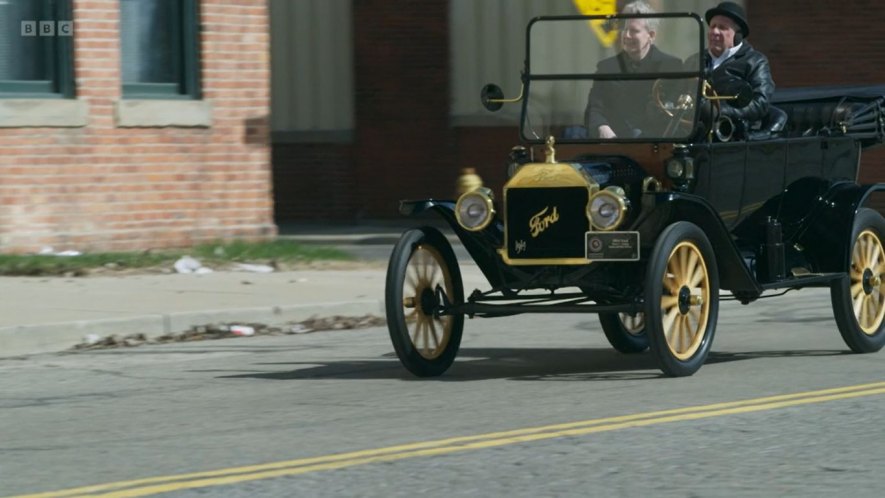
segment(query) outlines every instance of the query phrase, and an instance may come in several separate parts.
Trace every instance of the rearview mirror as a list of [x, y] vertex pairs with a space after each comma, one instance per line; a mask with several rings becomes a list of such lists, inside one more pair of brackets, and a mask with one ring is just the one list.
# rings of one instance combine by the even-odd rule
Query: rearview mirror
[[497, 84], [487, 84], [482, 88], [481, 95], [481, 100], [483, 107], [489, 111], [494, 112], [500, 110], [503, 105], [504, 96], [503, 91]]

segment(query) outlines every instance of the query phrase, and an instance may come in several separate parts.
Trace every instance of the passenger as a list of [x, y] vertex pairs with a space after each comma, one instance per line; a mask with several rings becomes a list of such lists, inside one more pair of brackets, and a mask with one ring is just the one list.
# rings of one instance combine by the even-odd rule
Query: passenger
[[[585, 111], [585, 121], [591, 136], [607, 139], [620, 137], [635, 138], [643, 134], [654, 135], [661, 132], [664, 125], [650, 105], [652, 88], [655, 80], [609, 81], [594, 81]], [[654, 18], [628, 19], [620, 33], [621, 50], [617, 55], [600, 61], [597, 66], [597, 72], [602, 74], [671, 72], [683, 70], [679, 59], [663, 52], [654, 46], [659, 20]], [[656, 14], [644, 0], [629, 2], [621, 11], [625, 14]]]
[[[718, 95], [731, 95], [734, 90], [733, 83], [735, 79], [748, 83], [752, 91], [752, 99], [747, 106], [737, 107], [724, 100], [720, 101], [720, 116], [725, 116], [747, 128], [758, 124], [768, 113], [769, 101], [775, 89], [768, 61], [765, 55], [753, 48], [745, 39], [749, 34], [749, 27], [742, 7], [734, 2], [725, 1], [707, 11], [705, 17], [710, 29], [707, 34], [708, 51], [704, 53], [705, 67], [711, 71], [711, 84]], [[687, 69], [695, 71], [698, 67], [698, 56], [694, 55], [686, 63]]]

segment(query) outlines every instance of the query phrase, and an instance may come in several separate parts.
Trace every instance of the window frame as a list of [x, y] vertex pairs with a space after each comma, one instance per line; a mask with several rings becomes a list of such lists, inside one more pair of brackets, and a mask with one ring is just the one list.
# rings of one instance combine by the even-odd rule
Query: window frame
[[[175, 64], [179, 65], [180, 71], [179, 81], [171, 83], [126, 83], [121, 81], [121, 99], [187, 99], [198, 100], [202, 98], [200, 75], [200, 38], [201, 26], [199, 20], [199, 2], [195, 0], [181, 0], [175, 21], [181, 25], [181, 37], [174, 42], [179, 47], [174, 55], [175, 59]], [[120, 32], [122, 37], [122, 22]]]
[[[48, 48], [45, 56], [40, 62], [48, 68], [49, 80], [0, 80], [0, 98], [50, 98], [71, 99], [76, 97], [74, 70], [73, 36], [60, 36], [57, 32], [52, 36], [41, 37], [36, 35]], [[39, 0], [41, 8], [38, 21], [73, 21], [72, 0]]]

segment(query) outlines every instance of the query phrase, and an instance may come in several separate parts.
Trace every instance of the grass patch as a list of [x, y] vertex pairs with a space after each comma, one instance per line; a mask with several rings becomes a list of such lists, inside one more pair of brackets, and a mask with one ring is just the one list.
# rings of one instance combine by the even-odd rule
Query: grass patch
[[276, 266], [318, 261], [349, 261], [354, 259], [349, 253], [333, 248], [301, 244], [292, 241], [276, 240], [264, 242], [233, 241], [201, 244], [187, 249], [128, 252], [91, 253], [73, 256], [0, 254], [0, 275], [18, 276], [84, 275], [98, 271], [131, 270], [160, 268], [171, 270], [174, 262], [184, 255], [189, 255], [201, 261], [202, 265], [216, 268], [233, 263], [245, 263], [268, 264]]

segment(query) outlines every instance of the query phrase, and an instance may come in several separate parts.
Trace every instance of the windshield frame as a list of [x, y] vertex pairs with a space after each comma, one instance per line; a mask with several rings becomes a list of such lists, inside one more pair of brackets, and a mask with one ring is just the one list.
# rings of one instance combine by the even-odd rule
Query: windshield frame
[[[567, 81], [584, 80], [597, 81], [614, 80], [623, 81], [696, 78], [697, 82], [694, 95], [695, 103], [692, 115], [692, 129], [696, 129], [700, 114], [700, 100], [706, 75], [703, 57], [698, 57], [699, 64], [697, 70], [638, 74], [607, 74], [581, 73], [533, 74], [531, 70], [531, 50], [532, 28], [537, 22], [582, 21], [600, 20], [608, 22], [625, 20], [650, 18], [659, 19], [675, 18], [694, 19], [698, 26], [698, 54], [703, 54], [705, 47], [705, 33], [703, 21], [698, 14], [690, 12], [669, 12], [665, 13], [643, 14], [539, 16], [530, 20], [526, 28], [525, 49], [525, 64], [522, 76], [522, 101], [519, 126], [520, 141], [528, 145], [543, 144], [548, 137], [532, 137], [527, 134], [526, 126], [530, 92], [532, 81]], [[588, 137], [584, 138], [573, 138], [555, 137], [556, 143], [564, 144], [613, 143], [687, 143], [693, 141], [694, 133], [684, 137], [674, 137], [670, 138], [658, 137], [621, 138], [605, 139]]]

